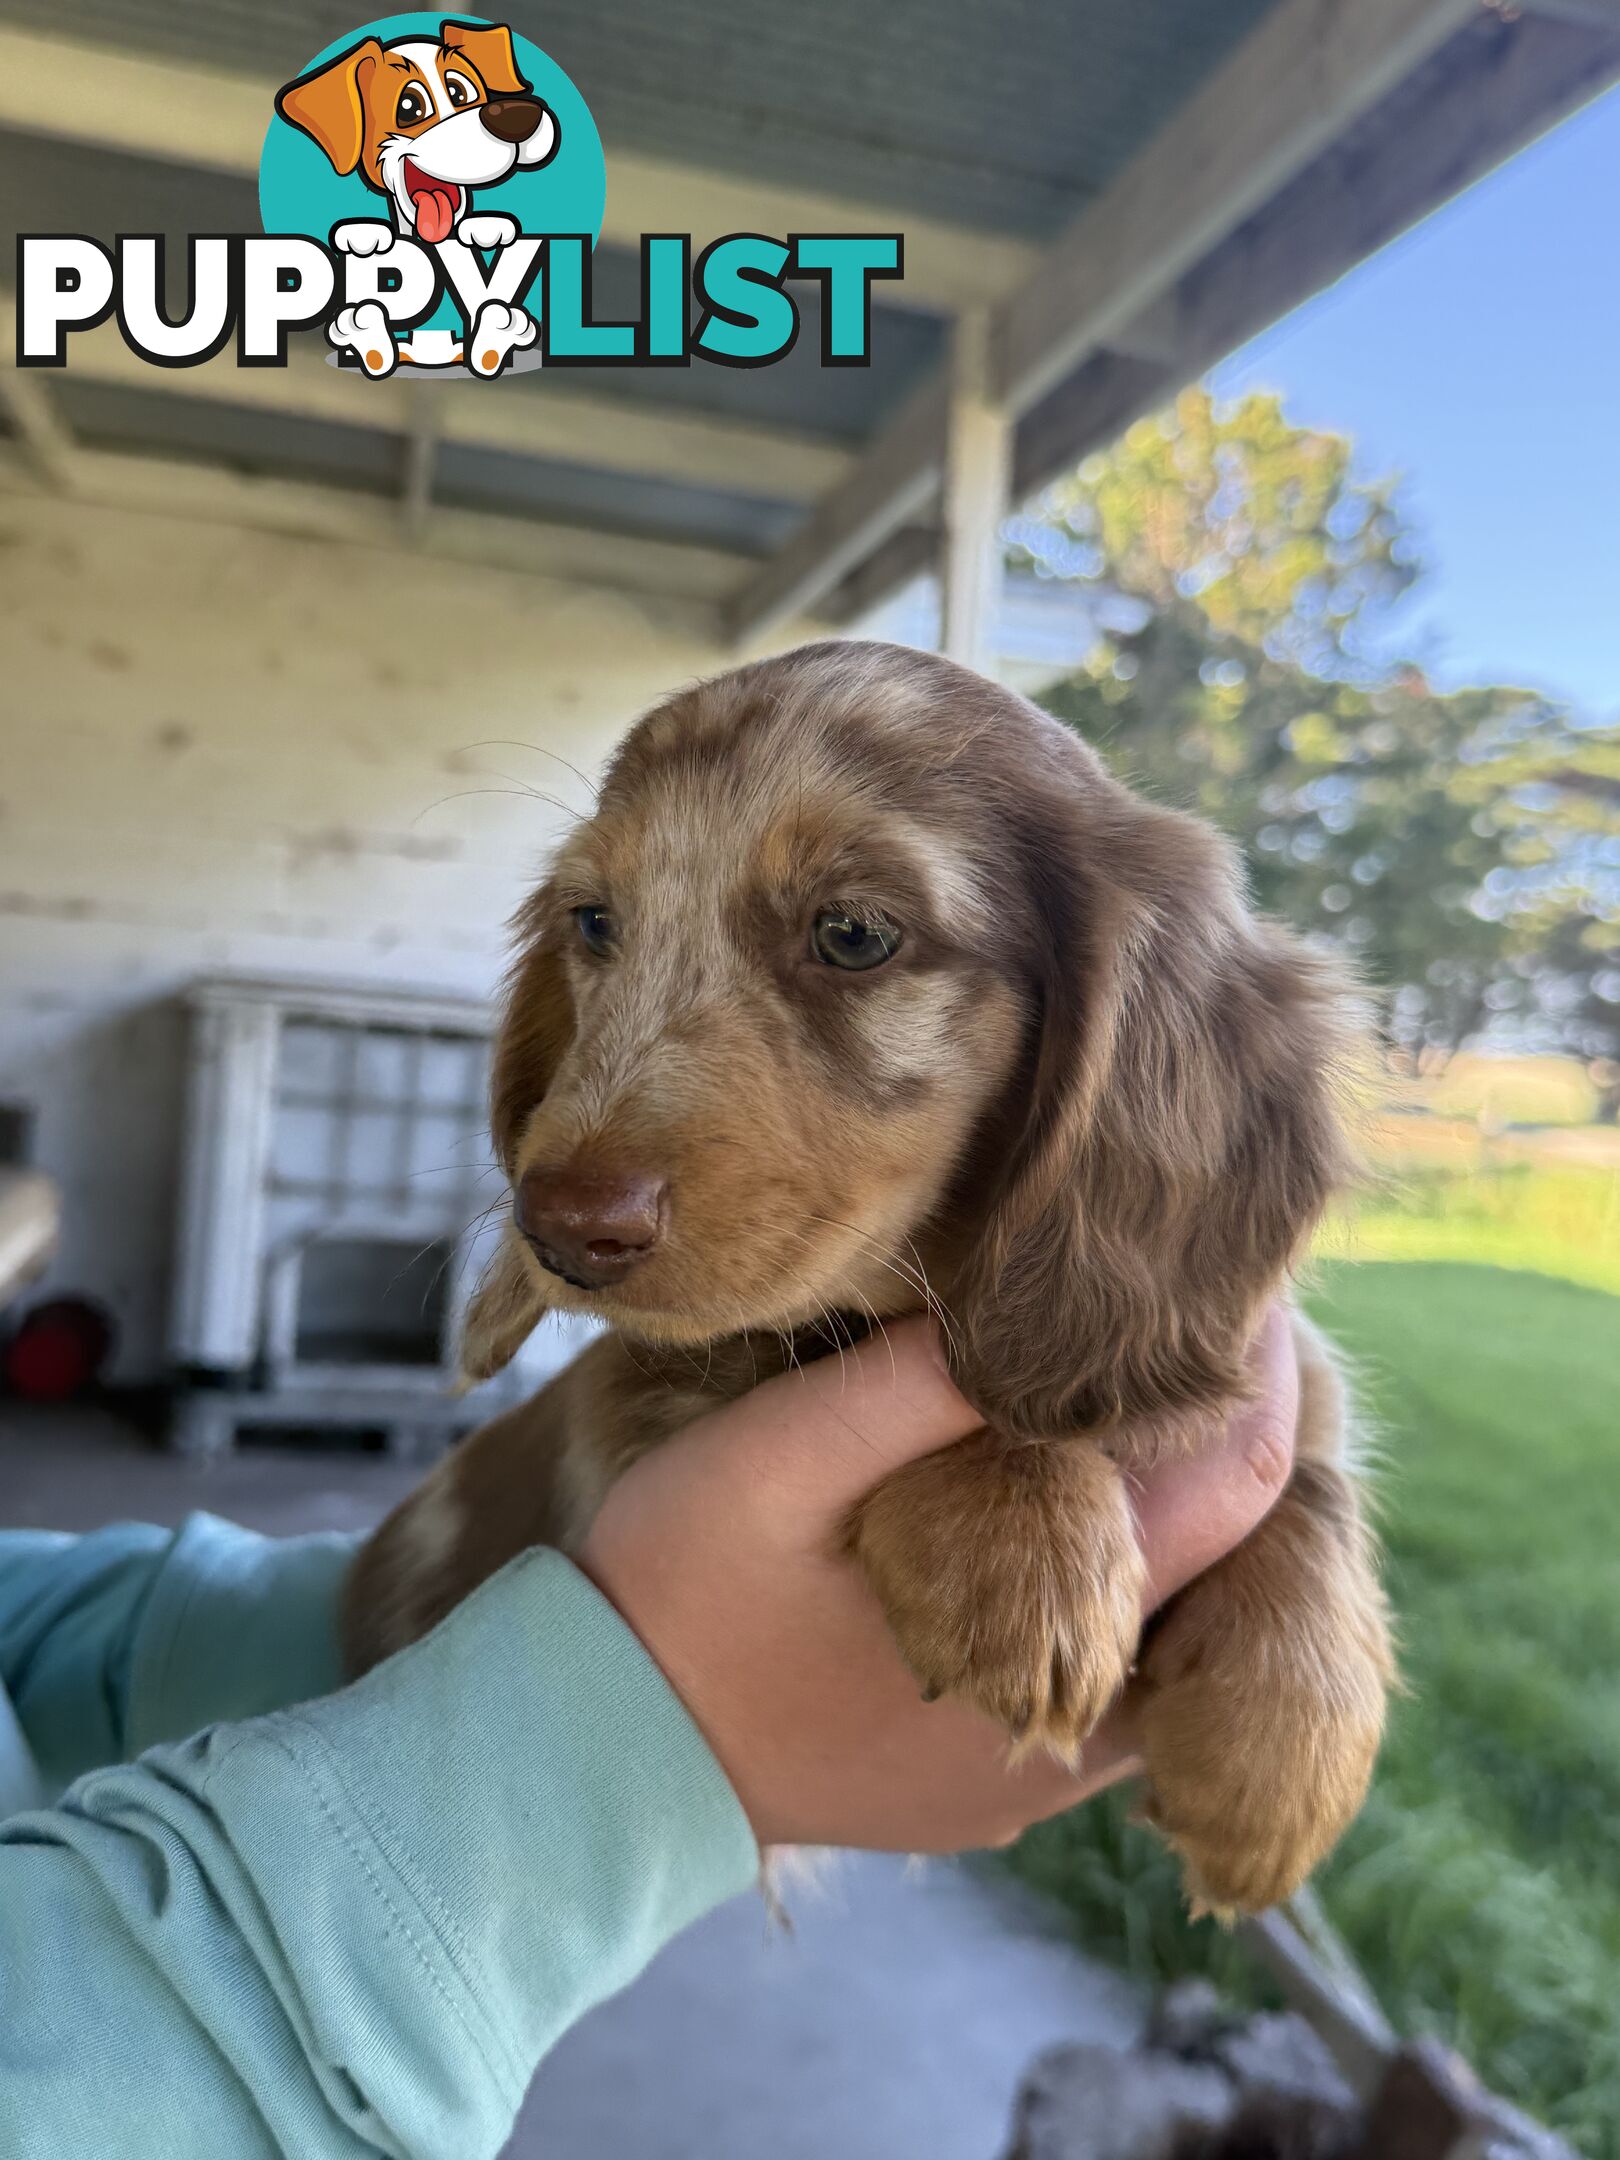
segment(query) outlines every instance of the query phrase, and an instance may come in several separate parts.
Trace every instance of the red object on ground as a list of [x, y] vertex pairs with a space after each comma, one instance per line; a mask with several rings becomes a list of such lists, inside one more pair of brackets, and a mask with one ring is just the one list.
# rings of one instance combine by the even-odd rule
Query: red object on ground
[[113, 1333], [110, 1321], [99, 1308], [80, 1298], [62, 1297], [39, 1304], [22, 1319], [0, 1353], [0, 1374], [8, 1391], [25, 1400], [55, 1402], [68, 1401], [91, 1386], [100, 1374], [112, 1347]]

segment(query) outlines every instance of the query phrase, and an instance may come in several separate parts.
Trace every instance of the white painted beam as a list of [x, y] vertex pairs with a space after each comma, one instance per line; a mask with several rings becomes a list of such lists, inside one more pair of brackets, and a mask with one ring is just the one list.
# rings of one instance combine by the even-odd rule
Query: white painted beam
[[995, 328], [994, 379], [998, 393], [1020, 414], [1127, 324], [1331, 143], [1335, 137], [1479, 11], [1479, 0], [1283, 0], [1182, 107], [1095, 204], [1077, 217], [1001, 311]]
[[1181, 344], [1182, 330], [1179, 294], [1173, 285], [1134, 317], [1127, 320], [1111, 332], [1107, 340], [1107, 349], [1126, 358], [1154, 361], [1168, 361], [1174, 357]]
[[[1152, 311], [1179, 278], [1326, 148], [1328, 144], [1477, 12], [1480, 0], [1282, 0], [1044, 256], [1020, 289], [997, 309], [992, 329], [991, 380], [994, 394], [1016, 420], [1084, 360]], [[781, 619], [786, 595], [795, 610], [815, 607], [852, 566], [854, 536], [875, 547], [928, 500], [940, 483], [949, 400], [943, 371], [919, 391], [867, 452], [861, 464], [728, 606], [727, 620], [740, 641], [759, 635]], [[932, 433], [918, 418], [933, 413]]]
[[[0, 31], [0, 127], [242, 176], [255, 176], [277, 84], [5, 26]], [[606, 147], [609, 180], [603, 238], [635, 248], [643, 232], [690, 231], [698, 248], [731, 232], [905, 232], [905, 277], [878, 287], [879, 303], [949, 311], [1003, 297], [1028, 272], [1039, 251], [1027, 242], [815, 191], [791, 189], [648, 157], [610, 143]]]
[[[398, 553], [405, 552], [397, 501], [315, 483], [250, 476], [181, 461], [82, 449], [74, 454], [75, 498], [89, 505], [120, 508]], [[746, 559], [709, 548], [438, 506], [417, 555], [704, 605], [718, 601], [747, 567]], [[41, 494], [46, 488], [20, 470], [0, 466], [0, 494]]]
[[[851, 452], [823, 438], [577, 389], [573, 379], [550, 377], [540, 387], [489, 391], [482, 384], [446, 384], [439, 418], [440, 440], [782, 501], [810, 501], [840, 480], [855, 464]], [[158, 369], [130, 351], [113, 321], [70, 335], [65, 372], [68, 377], [181, 397], [202, 396], [260, 410], [406, 434], [412, 425], [408, 384], [398, 376], [377, 384], [326, 365], [315, 350], [295, 348], [285, 369], [238, 367], [230, 350], [190, 368]], [[15, 296], [0, 286], [1, 337], [13, 336]]]
[[958, 320], [953, 339], [950, 402], [947, 419], [941, 563], [942, 648], [947, 656], [986, 673], [993, 672], [996, 630], [1003, 579], [1002, 526], [1009, 508], [1012, 430], [1005, 409], [992, 396], [989, 317], [986, 310], [968, 310]]
[[57, 492], [71, 492], [74, 485], [76, 451], [71, 431], [61, 416], [49, 388], [36, 372], [5, 365], [0, 366], [0, 406], [6, 411], [15, 430], [25, 463]]
[[420, 546], [425, 539], [430, 511], [442, 411], [442, 391], [448, 386], [419, 382], [405, 385], [410, 401], [411, 424], [405, 441], [401, 518], [405, 539], [413, 546]]

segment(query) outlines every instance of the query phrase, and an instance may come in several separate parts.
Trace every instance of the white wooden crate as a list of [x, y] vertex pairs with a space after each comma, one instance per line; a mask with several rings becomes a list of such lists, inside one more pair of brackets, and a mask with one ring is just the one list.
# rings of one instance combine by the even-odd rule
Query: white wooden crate
[[[457, 1405], [448, 1398], [463, 1309], [507, 1212], [505, 1183], [490, 1163], [486, 1121], [489, 1014], [476, 1003], [314, 986], [225, 981], [202, 984], [190, 996], [192, 1038], [170, 1358], [179, 1373], [216, 1391], [282, 1398], [292, 1421], [318, 1422], [319, 1399], [331, 1399], [335, 1422], [352, 1423], [368, 1389], [383, 1403], [420, 1405], [420, 1416], [465, 1424], [567, 1361], [579, 1337], [544, 1333], [508, 1379]], [[249, 1422], [267, 1422], [272, 1405], [262, 1403]]]

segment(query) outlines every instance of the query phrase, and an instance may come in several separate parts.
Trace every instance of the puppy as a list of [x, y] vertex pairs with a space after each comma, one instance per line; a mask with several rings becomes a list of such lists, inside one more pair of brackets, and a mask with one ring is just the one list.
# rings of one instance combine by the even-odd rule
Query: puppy
[[1299, 1321], [1302, 1405], [1293, 1481], [1259, 1530], [1138, 1634], [1142, 1571], [1126, 1486], [1150, 1417], [1161, 1448], [1239, 1395], [1245, 1347], [1348, 1165], [1333, 1092], [1355, 1017], [1330, 964], [1247, 911], [1233, 853], [1205, 826], [1134, 798], [1078, 738], [1014, 694], [941, 659], [881, 644], [814, 644], [676, 695], [636, 725], [610, 767], [595, 814], [572, 833], [526, 908], [493, 1070], [493, 1140], [514, 1189], [513, 1223], [469, 1313], [464, 1359], [474, 1378], [499, 1369], [546, 1310], [592, 1314], [609, 1329], [539, 1395], [467, 1440], [361, 1550], [347, 1588], [347, 1654], [358, 1671], [429, 1628], [479, 1581], [531, 1543], [576, 1544], [616, 1475], [708, 1407], [890, 1315], [931, 1307], [982, 1432], [889, 1478], [854, 1512], [847, 1537], [922, 1688], [971, 1701], [1017, 1739], [1071, 1757], [1136, 1668], [1151, 1815], [1180, 1852], [1195, 1906], [1257, 1910], [1294, 1890], [1356, 1813], [1372, 1770], [1392, 1668], [1383, 1604], [1349, 1454], [1345, 1400], [1323, 1346]]

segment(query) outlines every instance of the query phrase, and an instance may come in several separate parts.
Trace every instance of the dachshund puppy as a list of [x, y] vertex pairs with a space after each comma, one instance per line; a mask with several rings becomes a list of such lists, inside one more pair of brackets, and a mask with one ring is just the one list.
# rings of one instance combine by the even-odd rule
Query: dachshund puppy
[[1248, 911], [1232, 851], [1205, 826], [1135, 798], [1074, 735], [1014, 694], [940, 658], [874, 643], [829, 642], [749, 666], [674, 696], [639, 721], [611, 764], [595, 815], [573, 832], [518, 920], [519, 950], [494, 1061], [492, 1136], [515, 1193], [511, 1228], [470, 1309], [464, 1359], [475, 1379], [499, 1369], [546, 1310], [592, 1314], [609, 1329], [531, 1401], [475, 1433], [381, 1528], [358, 1557], [347, 1590], [347, 1652], [358, 1671], [429, 1628], [482, 1579], [531, 1543], [576, 1543], [611, 1481], [638, 1455], [756, 1380], [899, 1313], [932, 1308], [982, 1432], [889, 1478], [855, 1512], [847, 1537], [922, 1688], [970, 1700], [1017, 1740], [1072, 1756], [1135, 1668], [1152, 1817], [1180, 1852], [1195, 1905], [1260, 1909], [1295, 1889], [1361, 1805], [1392, 1674], [1384, 1608], [1356, 1487], [1342, 1390], [1320, 1341], [1297, 1323], [1303, 1386], [1297, 1465], [1283, 1499], [1246, 1543], [1174, 1601], [1139, 1643], [1141, 1565], [1126, 1487], [1150, 1416], [1158, 1445], [1239, 1394], [1245, 1348], [1348, 1165], [1333, 1092], [1356, 1016], [1329, 963]]

